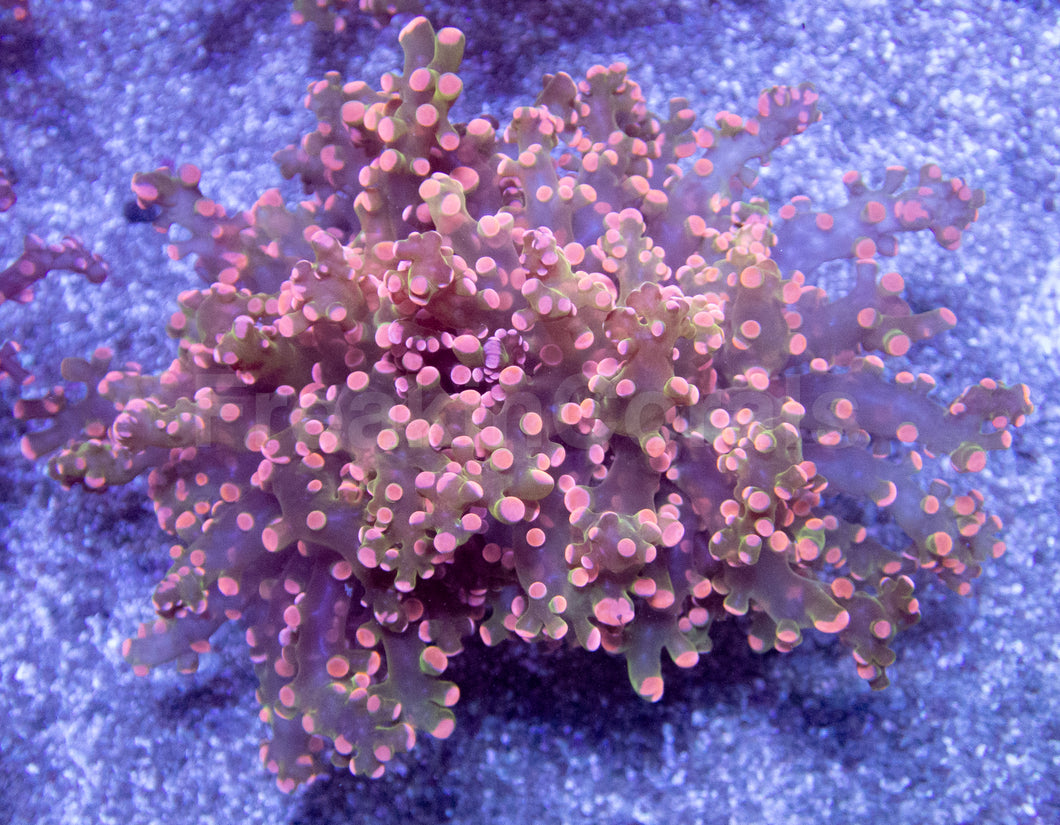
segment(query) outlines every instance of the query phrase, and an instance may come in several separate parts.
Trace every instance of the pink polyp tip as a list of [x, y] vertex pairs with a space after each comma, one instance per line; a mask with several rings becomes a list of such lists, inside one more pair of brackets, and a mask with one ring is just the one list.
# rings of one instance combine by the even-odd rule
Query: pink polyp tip
[[201, 181], [201, 172], [199, 168], [192, 164], [182, 164], [178, 171], [178, 176], [182, 183], [188, 187], [195, 186]]
[[820, 619], [814, 620], [814, 627], [821, 632], [830, 633], [837, 633], [848, 627], [850, 620], [850, 615], [845, 609], [836, 615], [833, 620], [826, 620]]
[[662, 678], [657, 676], [652, 676], [643, 680], [637, 689], [640, 695], [652, 702], [656, 702], [660, 700], [664, 691], [664, 684]]

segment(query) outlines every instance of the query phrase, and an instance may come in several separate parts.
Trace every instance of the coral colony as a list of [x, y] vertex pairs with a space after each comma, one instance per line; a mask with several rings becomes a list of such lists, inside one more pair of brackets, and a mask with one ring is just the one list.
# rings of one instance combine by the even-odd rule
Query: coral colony
[[[51, 455], [49, 470], [61, 483], [99, 490], [147, 476], [159, 523], [172, 537], [172, 566], [153, 596], [158, 617], [125, 643], [124, 654], [138, 674], [169, 661], [190, 672], [222, 623], [241, 623], [260, 684], [261, 716], [273, 729], [261, 757], [286, 791], [338, 765], [375, 777], [422, 732], [448, 737], [460, 690], [440, 677], [470, 637], [564, 643], [624, 656], [633, 690], [653, 702], [662, 696], [661, 655], [687, 669], [711, 648], [711, 625], [736, 616], [755, 651], [791, 651], [809, 628], [838, 636], [873, 689], [886, 686], [895, 635], [919, 619], [912, 574], [924, 568], [960, 594], [1004, 547], [979, 491], [956, 492], [929, 469], [944, 455], [959, 473], [979, 471], [1032, 409], [1026, 388], [984, 379], [947, 405], [931, 399], [932, 378], [903, 368], [912, 346], [955, 326], [949, 309], [912, 314], [898, 273], [880, 271], [877, 257], [896, 254], [896, 233], [929, 229], [944, 248], [955, 249], [984, 196], [931, 164], [904, 190], [905, 169], [889, 168], [878, 191], [851, 172], [846, 206], [824, 213], [799, 196], [772, 216], [765, 201], [750, 196], [755, 164], [820, 118], [811, 86], [769, 88], [748, 120], [724, 111], [704, 126], [681, 98], [655, 115], [622, 64], [592, 67], [583, 81], [549, 74], [534, 105], [517, 108], [504, 128], [487, 116], [452, 124], [465, 37], [419, 17], [403, 29], [404, 70], [382, 76], [380, 90], [330, 73], [308, 89], [317, 129], [275, 156], [284, 176], [300, 178], [308, 198], [292, 209], [271, 189], [248, 211], [231, 214], [202, 193], [194, 166], [136, 175], [131, 188], [160, 231], [183, 227], [171, 257], [192, 256], [206, 287], [182, 293], [168, 326], [180, 352], [159, 376], [111, 363], [110, 352], [63, 362], [63, 377], [87, 388], [77, 402], [61, 390], [17, 404], [19, 417], [38, 420], [23, 441], [27, 457]], [[99, 263], [71, 241], [66, 248], [31, 247], [0, 280], [9, 298], [25, 292], [49, 261], [97, 276]], [[835, 299], [808, 280], [821, 262], [853, 258], [853, 287]]]

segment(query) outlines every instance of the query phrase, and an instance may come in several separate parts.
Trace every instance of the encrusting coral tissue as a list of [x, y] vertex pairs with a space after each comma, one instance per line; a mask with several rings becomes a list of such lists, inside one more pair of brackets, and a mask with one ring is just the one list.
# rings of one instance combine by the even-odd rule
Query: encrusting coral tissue
[[[947, 404], [932, 399], [933, 379], [905, 368], [911, 347], [954, 326], [949, 309], [912, 313], [900, 274], [881, 270], [877, 258], [896, 253], [896, 233], [926, 229], [951, 250], [983, 202], [983, 193], [929, 165], [904, 189], [905, 169], [889, 167], [878, 190], [850, 172], [847, 204], [826, 213], [799, 196], [775, 213], [751, 193], [755, 165], [820, 118], [811, 86], [769, 88], [747, 120], [726, 111], [702, 125], [682, 98], [655, 115], [622, 64], [593, 67], [583, 80], [549, 74], [534, 105], [517, 108], [504, 127], [489, 117], [450, 122], [465, 37], [419, 17], [403, 29], [404, 70], [384, 75], [379, 89], [329, 73], [308, 90], [317, 128], [275, 156], [284, 176], [300, 178], [307, 199], [291, 208], [271, 189], [247, 212], [230, 213], [203, 194], [196, 167], [165, 167], [133, 178], [133, 191], [160, 231], [183, 227], [171, 257], [191, 256], [206, 286], [183, 293], [168, 325], [180, 352], [159, 376], [112, 362], [110, 352], [63, 362], [64, 378], [87, 387], [80, 400], [60, 390], [18, 402], [17, 414], [34, 422], [22, 445], [28, 457], [48, 456], [53, 477], [97, 491], [147, 473], [159, 523], [172, 537], [172, 566], [153, 596], [158, 617], [125, 643], [124, 655], [139, 674], [169, 661], [190, 672], [222, 623], [241, 622], [260, 685], [261, 716], [272, 728], [262, 759], [286, 791], [338, 765], [375, 777], [422, 732], [445, 738], [453, 729], [458, 687], [441, 677], [469, 637], [564, 643], [624, 656], [633, 690], [653, 702], [662, 696], [661, 655], [689, 668], [711, 647], [711, 625], [736, 616], [755, 650], [791, 651], [809, 628], [838, 637], [871, 687], [884, 688], [895, 635], [919, 619], [913, 574], [928, 570], [959, 594], [1004, 547], [981, 494], [934, 478], [943, 459], [959, 473], [979, 471], [1032, 410], [1026, 388], [984, 379]], [[810, 281], [819, 264], [851, 258], [852, 287], [832, 298]]]

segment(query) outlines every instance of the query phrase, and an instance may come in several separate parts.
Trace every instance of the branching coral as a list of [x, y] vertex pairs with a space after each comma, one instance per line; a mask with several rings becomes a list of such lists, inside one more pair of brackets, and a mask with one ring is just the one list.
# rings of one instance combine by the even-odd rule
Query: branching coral
[[[311, 86], [306, 103], [320, 121], [314, 132], [276, 155], [283, 174], [301, 179], [308, 198], [291, 210], [270, 190], [249, 211], [231, 214], [202, 194], [194, 167], [163, 168], [133, 179], [140, 206], [158, 211], [158, 229], [185, 228], [171, 255], [191, 255], [207, 286], [183, 293], [169, 324], [180, 353], [160, 376], [108, 365], [108, 353], [64, 363], [65, 376], [88, 386], [84, 401], [48, 407], [23, 401], [23, 417], [48, 419], [23, 444], [29, 456], [57, 450], [49, 468], [65, 484], [101, 489], [147, 472], [160, 525], [173, 537], [171, 569], [154, 594], [158, 618], [125, 644], [124, 653], [139, 674], [170, 660], [191, 671], [219, 625], [241, 621], [258, 675], [262, 717], [273, 729], [261, 755], [284, 790], [317, 776], [329, 761], [375, 777], [422, 732], [449, 736], [459, 689], [440, 677], [467, 639], [563, 642], [625, 656], [633, 689], [652, 701], [662, 696], [661, 655], [689, 668], [709, 649], [712, 623], [737, 615], [754, 649], [791, 651], [809, 628], [838, 636], [872, 687], [886, 686], [894, 636], [919, 618], [913, 575], [919, 567], [964, 594], [984, 561], [1003, 552], [998, 522], [975, 491], [953, 491], [930, 470], [944, 456], [958, 472], [977, 472], [1032, 410], [1025, 387], [984, 380], [947, 405], [931, 399], [932, 379], [887, 364], [956, 323], [949, 309], [912, 313], [897, 272], [880, 272], [877, 257], [896, 253], [896, 233], [926, 229], [952, 250], [984, 196], [931, 164], [903, 191], [904, 170], [891, 168], [877, 191], [852, 174], [847, 205], [824, 213], [798, 197], [772, 217], [765, 202], [751, 196], [757, 162], [820, 119], [811, 86], [767, 89], [749, 120], [724, 111], [706, 126], [680, 98], [656, 116], [621, 64], [594, 67], [582, 81], [548, 75], [535, 105], [518, 108], [504, 129], [486, 117], [453, 123], [464, 35], [417, 18], [401, 33], [406, 65], [375, 88], [331, 74]], [[835, 299], [807, 280], [821, 261], [854, 259], [853, 287]]]

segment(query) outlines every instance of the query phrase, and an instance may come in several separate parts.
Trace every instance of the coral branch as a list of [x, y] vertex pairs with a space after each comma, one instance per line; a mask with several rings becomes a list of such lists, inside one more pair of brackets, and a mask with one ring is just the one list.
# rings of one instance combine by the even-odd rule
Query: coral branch
[[[31, 234], [25, 237], [23, 251], [15, 261], [0, 273], [0, 306], [9, 300], [27, 304], [32, 298], [34, 285], [52, 271], [63, 270], [83, 275], [93, 284], [104, 282], [109, 270], [101, 256], [88, 250], [79, 239], [68, 236], [61, 243], [48, 244], [36, 235]], [[24, 386], [32, 383], [34, 376], [23, 368], [17, 358], [21, 348], [18, 342], [5, 341], [0, 344], [0, 378], [7, 375], [17, 384]], [[16, 195], [6, 172], [0, 168], [0, 212], [6, 211], [16, 204]], [[59, 391], [54, 391], [45, 403], [57, 404]]]
[[78, 238], [67, 237], [60, 243], [48, 244], [32, 233], [25, 238], [23, 251], [16, 261], [0, 273], [0, 305], [9, 299], [25, 303], [32, 299], [32, 286], [51, 271], [62, 270], [83, 274], [91, 283], [101, 283], [109, 272], [100, 255], [90, 252]]

